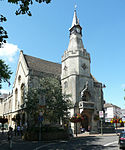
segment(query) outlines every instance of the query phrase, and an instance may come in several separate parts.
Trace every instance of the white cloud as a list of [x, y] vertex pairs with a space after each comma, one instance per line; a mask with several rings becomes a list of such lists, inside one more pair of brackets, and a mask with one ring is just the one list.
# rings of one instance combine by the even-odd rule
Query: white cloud
[[4, 58], [5, 59], [6, 59], [11, 62], [14, 61], [14, 57], [19, 50], [18, 46], [10, 43], [6, 43], [6, 45], [5, 43], [1, 49], [0, 47], [0, 56]]
[[121, 87], [124, 88], [125, 88], [125, 84], [122, 84]]
[[11, 90], [3, 89], [1, 89], [0, 92], [1, 93], [3, 94], [4, 93], [8, 94], [11, 93]]

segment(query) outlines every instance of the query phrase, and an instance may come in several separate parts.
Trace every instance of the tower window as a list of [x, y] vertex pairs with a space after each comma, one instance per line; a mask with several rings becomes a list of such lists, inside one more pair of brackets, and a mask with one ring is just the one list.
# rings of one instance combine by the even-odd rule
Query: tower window
[[68, 86], [68, 82], [66, 80], [64, 83], [64, 88], [67, 88]]
[[64, 70], [67, 71], [67, 66], [64, 66]]
[[83, 69], [84, 70], [88, 68], [86, 64], [85, 63], [81, 65], [83, 66], [81, 66]]
[[18, 78], [18, 82], [20, 85], [21, 80], [21, 76], [19, 74]]

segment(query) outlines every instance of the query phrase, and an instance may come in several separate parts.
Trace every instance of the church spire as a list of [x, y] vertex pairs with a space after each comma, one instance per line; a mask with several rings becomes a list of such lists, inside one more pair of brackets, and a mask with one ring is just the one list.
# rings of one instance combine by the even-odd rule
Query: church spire
[[72, 25], [70, 29], [69, 28], [70, 34], [70, 35], [75, 34], [80, 34], [82, 37], [82, 28], [79, 23], [79, 19], [77, 17], [76, 8], [76, 4], [75, 6], [73, 18]]
[[71, 28], [76, 25], [79, 25], [79, 19], [77, 17], [76, 8], [77, 6], [75, 4], [74, 14], [72, 24]]
[[82, 28], [79, 23], [79, 21], [77, 17], [76, 10], [76, 5], [75, 8], [73, 18], [72, 25], [70, 29], [69, 28], [70, 34], [70, 40], [68, 48], [68, 52], [69, 51], [75, 50], [73, 51], [77, 50], [81, 50], [82, 49], [83, 51], [84, 48], [82, 40]]

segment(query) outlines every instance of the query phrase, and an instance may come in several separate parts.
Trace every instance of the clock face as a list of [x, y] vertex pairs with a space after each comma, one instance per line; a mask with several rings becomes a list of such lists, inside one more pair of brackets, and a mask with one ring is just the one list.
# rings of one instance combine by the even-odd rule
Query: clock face
[[80, 33], [80, 29], [78, 28], [76, 28], [76, 30], [79, 34]]

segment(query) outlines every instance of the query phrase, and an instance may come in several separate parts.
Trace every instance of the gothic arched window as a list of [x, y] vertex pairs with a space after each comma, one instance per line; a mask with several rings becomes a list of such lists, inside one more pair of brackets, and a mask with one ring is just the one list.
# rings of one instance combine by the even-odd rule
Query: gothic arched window
[[18, 95], [18, 89], [16, 87], [15, 94], [15, 110], [17, 107]]
[[18, 84], [20, 84], [21, 80], [21, 76], [19, 74], [18, 79]]
[[66, 80], [64, 83], [64, 88], [67, 88], [68, 86], [68, 82]]
[[24, 102], [23, 98], [24, 92], [24, 88], [25, 86], [23, 82], [21, 85], [21, 106]]

